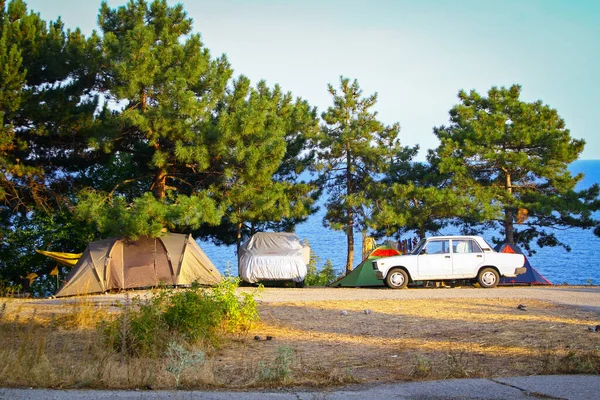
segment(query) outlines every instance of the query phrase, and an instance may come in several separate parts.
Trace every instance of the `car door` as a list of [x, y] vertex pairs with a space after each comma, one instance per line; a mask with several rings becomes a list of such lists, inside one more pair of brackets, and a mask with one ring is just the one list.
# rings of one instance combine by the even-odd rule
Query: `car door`
[[473, 239], [452, 239], [452, 248], [453, 254], [452, 258], [453, 264], [453, 275], [458, 278], [468, 278], [476, 276], [478, 270], [484, 259], [484, 255], [480, 246]]
[[418, 263], [419, 279], [446, 279], [452, 276], [452, 256], [450, 244], [450, 240], [446, 239], [445, 240], [441, 239], [439, 240], [435, 239], [429, 241], [418, 256]]

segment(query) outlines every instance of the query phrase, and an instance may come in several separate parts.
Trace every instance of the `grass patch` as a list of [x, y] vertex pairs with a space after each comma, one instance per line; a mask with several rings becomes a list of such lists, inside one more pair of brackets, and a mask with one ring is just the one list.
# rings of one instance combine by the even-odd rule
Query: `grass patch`
[[[351, 383], [543, 374], [600, 374], [600, 334], [588, 331], [586, 326], [597, 325], [598, 314], [530, 299], [479, 299], [340, 301], [256, 304], [254, 298], [243, 297], [234, 286], [211, 290], [197, 288], [154, 293], [148, 300], [110, 297], [57, 300], [10, 299], [0, 302], [0, 380], [3, 386], [69, 388], [129, 389], [150, 387], [155, 389], [236, 388], [286, 386], [326, 387]], [[515, 308], [525, 301], [528, 307], [527, 313]], [[254, 336], [272, 336], [272, 340], [253, 340]], [[199, 310], [208, 314], [201, 318], [194, 316]], [[196, 303], [215, 300], [214, 306]], [[204, 319], [214, 315], [217, 322]], [[257, 310], [262, 318], [255, 320]]]

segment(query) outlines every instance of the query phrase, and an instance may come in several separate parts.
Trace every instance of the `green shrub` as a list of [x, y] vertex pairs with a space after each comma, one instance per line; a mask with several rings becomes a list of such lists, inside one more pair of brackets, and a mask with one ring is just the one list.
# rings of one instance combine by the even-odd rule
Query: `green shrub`
[[326, 286], [335, 281], [338, 277], [335, 272], [333, 266], [332, 262], [329, 258], [319, 271], [316, 265], [320, 259], [311, 251], [311, 258], [310, 262], [308, 266], [308, 270], [307, 275], [305, 279], [305, 286]]
[[259, 365], [259, 381], [278, 382], [283, 382], [289, 378], [292, 372], [291, 365], [295, 360], [293, 349], [287, 346], [280, 346], [277, 350], [277, 356], [273, 361], [268, 363], [260, 362]]
[[207, 339], [214, 342], [217, 330], [222, 322], [223, 315], [220, 309], [221, 305], [216, 302], [206, 291], [196, 287], [174, 293], [170, 296], [168, 304], [165, 309], [163, 316], [169, 330], [174, 332], [188, 342], [195, 342], [201, 339]]
[[156, 357], [165, 352], [170, 334], [166, 322], [163, 317], [164, 303], [168, 297], [161, 291], [150, 300], [144, 301], [138, 297], [132, 299], [126, 298], [125, 304], [120, 304], [121, 312], [117, 319], [110, 321], [101, 321], [99, 328], [107, 344], [115, 350], [121, 352], [123, 356], [139, 356]]
[[107, 344], [124, 355], [156, 357], [165, 353], [169, 342], [196, 343], [202, 341], [215, 345], [225, 333], [246, 332], [259, 317], [254, 293], [242, 293], [240, 299], [235, 292], [240, 281], [236, 278], [229, 278], [209, 290], [193, 284], [191, 288], [172, 291], [161, 289], [149, 301], [143, 301], [138, 297], [126, 302], [119, 317], [112, 321], [103, 321], [99, 328]]

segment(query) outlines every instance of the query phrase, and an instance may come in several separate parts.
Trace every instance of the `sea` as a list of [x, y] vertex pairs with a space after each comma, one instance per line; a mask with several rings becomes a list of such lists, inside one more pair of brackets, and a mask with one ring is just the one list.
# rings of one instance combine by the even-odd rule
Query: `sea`
[[[561, 247], [547, 247], [539, 248], [536, 244], [531, 244], [535, 254], [528, 256], [529, 261], [534, 268], [554, 284], [589, 285], [600, 285], [600, 237], [595, 236], [592, 230], [586, 230], [577, 228], [563, 229], [552, 229], [559, 240], [570, 246], [571, 251], [567, 251]], [[321, 267], [328, 259], [332, 261], [335, 270], [340, 273], [344, 270], [346, 259], [346, 237], [344, 232], [331, 230], [323, 225], [323, 219], [325, 212], [322, 198], [320, 210], [303, 223], [296, 227], [296, 232], [300, 237], [308, 241], [312, 250], [320, 260], [317, 266]], [[227, 272], [237, 273], [237, 258], [235, 252], [235, 246], [217, 246], [211, 242], [199, 241], [199, 245], [222, 273]], [[600, 160], [578, 160], [571, 164], [570, 170], [573, 174], [584, 173], [584, 178], [579, 183], [577, 189], [581, 190], [589, 187], [595, 183], [600, 183]], [[362, 236], [358, 231], [355, 235], [355, 267], [361, 262]], [[456, 228], [449, 227], [440, 231], [439, 235], [452, 235], [458, 233]], [[497, 232], [489, 231], [482, 235], [490, 244], [493, 236], [500, 237]], [[596, 213], [596, 218], [600, 220], [600, 213]], [[410, 239], [413, 237], [407, 236], [403, 239]]]

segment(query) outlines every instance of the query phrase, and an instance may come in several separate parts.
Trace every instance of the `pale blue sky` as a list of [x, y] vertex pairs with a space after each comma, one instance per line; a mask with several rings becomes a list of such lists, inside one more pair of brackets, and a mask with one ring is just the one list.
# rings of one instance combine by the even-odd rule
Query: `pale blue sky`
[[[541, 100], [558, 110], [574, 138], [584, 138], [587, 143], [581, 159], [600, 159], [600, 137], [594, 122], [599, 110], [600, 74], [600, 1], [590, 0], [423, 0], [419, 1], [297, 0], [284, 1], [180, 0], [214, 57], [225, 52], [237, 74], [245, 74], [254, 81], [264, 79], [270, 84], [279, 83], [284, 89], [304, 98], [323, 111], [332, 103], [326, 88], [327, 83], [337, 83], [340, 75], [356, 78], [366, 94], [379, 92], [378, 112], [381, 120], [387, 123], [399, 122], [402, 126], [401, 139], [404, 144], [421, 146], [420, 160], [424, 158], [426, 149], [437, 147], [438, 143], [431, 128], [447, 123], [449, 109], [457, 102], [456, 95], [460, 89], [476, 89], [482, 94], [492, 86], [507, 86], [519, 82], [523, 87], [522, 98], [527, 101]], [[30, 8], [39, 12], [45, 20], [54, 20], [60, 15], [68, 28], [80, 27], [86, 34], [97, 28], [96, 19], [101, 0], [26, 0]], [[112, 8], [124, 4], [126, 0], [108, 0]]]

